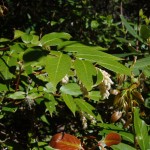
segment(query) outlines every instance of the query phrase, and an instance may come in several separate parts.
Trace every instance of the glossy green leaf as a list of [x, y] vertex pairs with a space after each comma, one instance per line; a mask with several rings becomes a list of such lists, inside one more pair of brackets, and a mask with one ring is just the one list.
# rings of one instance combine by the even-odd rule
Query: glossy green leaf
[[81, 43], [77, 41], [67, 41], [63, 42], [58, 45], [58, 49], [59, 49], [69, 52], [86, 52], [87, 50], [94, 51], [94, 52], [100, 50], [107, 50], [107, 48], [104, 48], [100, 46], [88, 46]]
[[134, 143], [134, 135], [130, 133], [120, 131], [119, 133], [122, 137], [123, 140], [128, 141], [132, 143]]
[[27, 44], [31, 43], [32, 39], [33, 39], [33, 35], [29, 34], [23, 34], [21, 37], [22, 41]]
[[144, 25], [142, 25], [140, 29], [140, 34], [142, 38], [142, 39], [147, 40], [149, 37], [150, 39], [150, 28], [149, 30], [148, 26]]
[[74, 115], [75, 116], [76, 107], [76, 103], [74, 101], [73, 97], [70, 95], [66, 94], [62, 94], [63, 99], [66, 104], [71, 111]]
[[60, 89], [61, 92], [67, 94], [75, 96], [81, 95], [82, 93], [80, 87], [77, 83], [69, 83], [67, 84], [62, 86]]
[[130, 145], [123, 143], [121, 143], [117, 145], [113, 145], [110, 147], [114, 150], [137, 150], [135, 148], [130, 146]]
[[77, 74], [77, 76], [81, 81], [85, 87], [86, 87], [88, 91], [91, 90], [94, 83], [93, 82], [93, 77], [96, 76], [96, 70], [92, 63], [88, 62], [88, 61], [76, 59], [74, 62], [74, 66]]
[[25, 33], [19, 30], [15, 30], [14, 35], [14, 39], [21, 37], [24, 33], [25, 35]]
[[38, 46], [40, 42], [39, 40], [39, 36], [35, 35], [32, 35], [31, 45], [32, 44], [37, 45]]
[[116, 61], [110, 60], [105, 61], [107, 60], [99, 60], [97, 63], [105, 68], [107, 68], [107, 69], [117, 73], [128, 75], [132, 74], [131, 73], [131, 69], [126, 67], [120, 63]]
[[13, 113], [17, 111], [17, 107], [5, 106], [3, 108], [2, 106], [2, 111], [11, 112]]
[[71, 38], [70, 34], [62, 32], [63, 33], [52, 32], [54, 33], [50, 33], [45, 35], [41, 38], [40, 42], [42, 46], [53, 46], [57, 45], [62, 42], [62, 38], [63, 39], [69, 40]]
[[148, 128], [145, 122], [141, 119], [140, 120], [139, 114], [139, 110], [138, 108], [134, 108], [134, 125], [136, 137], [138, 143], [141, 149], [142, 150], [147, 150], [149, 147], [150, 149], [150, 145], [149, 140], [150, 136], [148, 134]]
[[15, 100], [20, 99], [24, 99], [25, 97], [25, 92], [21, 91], [16, 91], [18, 92], [15, 92], [11, 94], [7, 95], [9, 96], [7, 97]]
[[49, 125], [50, 125], [50, 124], [47, 119], [45, 115], [43, 115], [40, 117], [42, 121]]
[[57, 102], [54, 97], [54, 96], [50, 94], [46, 94], [44, 95], [45, 101], [46, 102], [44, 102], [46, 107], [52, 117], [52, 115], [55, 111], [56, 113], [56, 108]]
[[45, 146], [44, 149], [47, 150], [57, 150], [49, 146]]
[[119, 58], [114, 56], [103, 52], [102, 51], [98, 51], [98, 47], [79, 46], [79, 47], [72, 46], [68, 46], [64, 48], [65, 51], [70, 52], [74, 52], [76, 57], [80, 59], [85, 59], [92, 62], [95, 62], [104, 67], [108, 69], [117, 73], [123, 74], [130, 75], [131, 70], [120, 63], [116, 61], [121, 59]]
[[[6, 79], [10, 79], [14, 76], [12, 72], [10, 72], [10, 67], [14, 66], [12, 65], [16, 66], [16, 59], [14, 57], [6, 56], [2, 56], [4, 57], [0, 59], [0, 75], [3, 79], [8, 80]], [[14, 69], [15, 69], [16, 68], [11, 68]], [[16, 70], [12, 70], [14, 71]]]
[[69, 71], [71, 66], [71, 59], [68, 55], [58, 52], [53, 52], [52, 55], [47, 56], [45, 60], [44, 61], [46, 71], [48, 74], [50, 82], [53, 84], [54, 90], [55, 92], [55, 88], [58, 83], [59, 82], [60, 82], [63, 77], [67, 74], [68, 74]]
[[124, 25], [129, 33], [136, 38], [141, 41], [143, 40], [138, 36], [138, 34], [137, 33], [127, 21], [124, 17], [125, 16], [120, 15], [120, 17]]
[[89, 114], [93, 116], [94, 117], [96, 117], [93, 112], [94, 109], [95, 111], [95, 108], [84, 100], [82, 99], [76, 98], [75, 101], [77, 105], [80, 109], [80, 110]]

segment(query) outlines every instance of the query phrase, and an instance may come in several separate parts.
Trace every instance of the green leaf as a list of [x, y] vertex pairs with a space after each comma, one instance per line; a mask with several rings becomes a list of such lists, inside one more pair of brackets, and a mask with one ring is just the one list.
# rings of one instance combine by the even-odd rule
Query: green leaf
[[107, 49], [100, 46], [90, 46], [92, 45], [88, 46], [83, 44], [77, 41], [67, 41], [63, 42], [58, 45], [58, 49], [61, 50], [59, 49], [69, 52], [86, 52], [87, 50], [94, 51], [94, 52], [100, 50], [107, 50]]
[[47, 55], [49, 52], [40, 48], [41, 47], [37, 47], [33, 48], [28, 48], [23, 55], [23, 58], [25, 65], [33, 64], [35, 62], [39, 62], [41, 59], [42, 58], [46, 56], [47, 56]]
[[142, 39], [147, 40], [149, 37], [150, 39], [150, 28], [149, 30], [148, 26], [144, 25], [142, 25], [140, 29], [140, 34], [142, 38]]
[[39, 36], [35, 35], [32, 35], [33, 39], [32, 37], [31, 44], [37, 45], [38, 46], [40, 42], [39, 40]]
[[53, 95], [47, 93], [47, 94], [44, 95], [45, 100], [44, 104], [45, 102], [45, 105], [49, 112], [52, 117], [52, 115], [55, 111], [56, 113], [56, 108], [57, 102], [54, 97]]
[[31, 43], [32, 39], [33, 39], [33, 35], [29, 34], [23, 34], [21, 37], [22, 41], [27, 44]]
[[20, 99], [24, 99], [25, 97], [25, 92], [19, 91], [16, 92], [8, 95], [8, 98], [15, 99], [15, 100]]
[[57, 150], [49, 146], [45, 146], [44, 149], [47, 150]]
[[94, 116], [93, 110], [95, 110], [95, 108], [84, 100], [82, 99], [76, 98], [75, 101], [77, 105], [80, 109], [80, 110], [89, 114], [96, 118], [95, 114]]
[[14, 39], [16, 39], [20, 37], [24, 34], [25, 34], [25, 33], [19, 30], [15, 30], [14, 35]]
[[149, 140], [150, 136], [148, 134], [148, 128], [145, 122], [141, 119], [140, 120], [139, 114], [139, 110], [138, 108], [134, 108], [134, 125], [136, 137], [138, 143], [141, 149], [142, 150], [147, 150], [149, 147], [150, 149], [150, 145]]
[[88, 96], [91, 100], [98, 101], [101, 99], [100, 91], [93, 91], [89, 92], [89, 95]]
[[70, 34], [62, 32], [61, 33], [53, 32], [54, 33], [50, 33], [45, 35], [41, 38], [40, 42], [42, 46], [53, 46], [57, 45], [62, 42], [62, 38], [63, 39], [69, 40], [71, 38]]
[[94, 28], [98, 28], [99, 24], [97, 20], [92, 20], [91, 23], [91, 28], [96, 29]]
[[81, 81], [83, 84], [87, 89], [89, 91], [91, 90], [94, 83], [93, 82], [93, 77], [96, 76], [96, 70], [92, 63], [88, 62], [88, 61], [76, 59], [74, 62], [74, 66], [77, 74], [77, 76]]
[[147, 66], [150, 65], [150, 56], [137, 60], [134, 66], [134, 69], [142, 69]]
[[130, 75], [131, 70], [118, 62], [117, 61], [117, 60], [121, 60], [121, 59], [112, 55], [105, 53], [101, 51], [98, 51], [98, 47], [81, 46], [79, 47], [72, 46], [68, 46], [64, 48], [65, 51], [70, 52], [75, 52], [75, 56], [80, 59], [85, 59], [92, 62], [95, 62], [104, 67], [108, 69], [117, 73], [123, 74]]
[[52, 52], [54, 53], [50, 53], [54, 55], [47, 56], [45, 60], [44, 61], [45, 68], [47, 73], [48, 73], [50, 81], [53, 85], [54, 89], [53, 88], [54, 92], [56, 90], [55, 88], [58, 83], [59, 82], [60, 82], [63, 77], [67, 74], [68, 74], [69, 71], [71, 66], [71, 59], [68, 55], [60, 53], [61, 52]]
[[[10, 67], [15, 66], [16, 66], [17, 61], [16, 58], [9, 56], [2, 56], [4, 57], [0, 58], [0, 75], [3, 79], [8, 80], [6, 79], [10, 79], [14, 76], [10, 71]], [[14, 67], [13, 69], [15, 69]]]
[[77, 83], [69, 83], [67, 84], [62, 86], [60, 89], [61, 92], [67, 94], [75, 96], [81, 95], [82, 93], [80, 87]]
[[5, 107], [2, 107], [2, 111], [11, 112], [13, 113], [17, 111], [17, 107], [13, 107], [9, 106], [11, 107], [7, 106], [3, 106]]
[[112, 149], [115, 150], [137, 150], [135, 148], [130, 146], [130, 145], [122, 143], [119, 143], [121, 144], [111, 146]]
[[140, 38], [134, 29], [133, 29], [124, 17], [125, 16], [120, 15], [120, 17], [124, 25], [129, 33], [136, 38], [142, 42], [141, 36]]
[[47, 119], [45, 115], [43, 115], [40, 117], [42, 121], [49, 125], [50, 125], [50, 124]]
[[74, 101], [73, 97], [70, 95], [66, 94], [62, 94], [63, 99], [66, 104], [71, 111], [74, 115], [75, 116], [76, 107], [76, 103]]
[[123, 140], [128, 141], [134, 144], [134, 135], [130, 133], [120, 131], [119, 134], [122, 136]]
[[116, 61], [112, 60], [106, 60], [108, 61], [104, 60], [99, 60], [97, 63], [102, 66], [108, 69], [109, 70], [113, 71], [114, 72], [122, 74], [129, 75], [131, 74], [131, 69], [126, 67], [120, 63]]

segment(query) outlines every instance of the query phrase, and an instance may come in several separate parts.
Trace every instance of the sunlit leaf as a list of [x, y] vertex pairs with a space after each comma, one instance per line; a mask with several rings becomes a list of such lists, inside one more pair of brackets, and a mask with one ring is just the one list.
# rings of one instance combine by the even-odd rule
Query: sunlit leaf
[[46, 107], [48, 110], [51, 116], [52, 116], [53, 113], [56, 112], [56, 108], [57, 102], [54, 97], [54, 96], [50, 94], [46, 94], [44, 95], [45, 101], [44, 102]]
[[142, 150], [147, 150], [150, 146], [149, 142], [150, 136], [148, 134], [148, 128], [145, 122], [141, 119], [140, 120], [139, 114], [139, 110], [138, 108], [134, 108], [134, 126], [136, 135], [136, 139], [141, 149]]
[[58, 83], [59, 82], [60, 82], [65, 75], [69, 72], [71, 65], [71, 58], [67, 55], [63, 54], [59, 52], [55, 52], [57, 53], [52, 53], [56, 55], [51, 55], [47, 56], [45, 60], [44, 59], [44, 63], [46, 71], [48, 74], [50, 81], [53, 85], [54, 89], [53, 89], [55, 92], [55, 88]]
[[85, 52], [86, 50], [90, 50], [96, 52], [94, 51], [103, 50], [107, 50], [107, 48], [104, 48], [100, 46], [94, 46], [88, 45], [88, 46], [81, 43], [77, 41], [66, 41], [64, 42], [63, 42], [58, 45], [58, 49], [59, 49], [69, 52]]
[[80, 87], [77, 83], [69, 83], [65, 85], [63, 85], [60, 89], [60, 91], [66, 94], [73, 95], [73, 96], [77, 96], [82, 94]]
[[110, 146], [118, 144], [121, 142], [121, 137], [118, 133], [112, 132], [108, 134], [107, 134], [104, 140], [104, 142], [107, 146], [111, 147]]
[[91, 90], [94, 83], [93, 82], [93, 77], [96, 76], [96, 70], [92, 63], [89, 62], [84, 60], [77, 60], [79, 59], [75, 60], [74, 65], [77, 75], [77, 76], [81, 81], [83, 84], [87, 89], [87, 90]]
[[80, 140], [76, 137], [72, 135], [64, 133], [58, 133], [54, 135], [51, 140], [49, 145], [54, 148], [56, 149], [65, 150], [82, 150], [82, 148]]
[[16, 91], [18, 92], [15, 92], [11, 94], [8, 95], [8, 98], [14, 99], [18, 100], [16, 99], [24, 99], [25, 97], [25, 92], [21, 91]]
[[29, 34], [26, 34], [26, 33], [22, 35], [21, 38], [23, 42], [27, 44], [31, 43], [32, 39], [33, 39], [33, 35]]
[[89, 93], [88, 97], [93, 100], [95, 101], [99, 101], [101, 98], [100, 91], [93, 91], [89, 92]]
[[14, 35], [14, 39], [21, 37], [24, 33], [25, 35], [25, 33], [19, 30], [15, 30]]
[[119, 133], [121, 136], [123, 140], [128, 141], [132, 143], [134, 143], [134, 135], [132, 133], [124, 132], [120, 131]]
[[75, 116], [76, 107], [76, 103], [74, 101], [73, 97], [70, 95], [66, 94], [62, 94], [63, 99], [66, 104], [71, 111], [74, 115]]
[[130, 146], [129, 144], [121, 143], [117, 145], [113, 145], [110, 147], [114, 150], [137, 150], [135, 148]]
[[93, 110], [95, 110], [95, 108], [84, 100], [82, 99], [76, 98], [75, 101], [77, 105], [80, 109], [80, 110], [89, 114], [93, 116], [94, 117], [95, 117], [95, 113], [94, 115]]
[[62, 42], [62, 38], [63, 39], [69, 40], [71, 38], [70, 34], [62, 32], [63, 33], [52, 32], [54, 33], [50, 33], [45, 35], [41, 38], [40, 42], [42, 46], [53, 46], [57, 45]]

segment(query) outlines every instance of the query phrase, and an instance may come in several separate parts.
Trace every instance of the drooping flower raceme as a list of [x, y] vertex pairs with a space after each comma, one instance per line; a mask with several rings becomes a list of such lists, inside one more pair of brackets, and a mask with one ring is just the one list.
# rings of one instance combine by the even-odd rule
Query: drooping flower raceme
[[100, 69], [101, 73], [102, 71], [103, 76], [103, 80], [99, 85], [100, 92], [102, 96], [102, 99], [108, 99], [110, 94], [111, 85], [114, 84], [110, 77], [110, 74], [109, 73], [105, 71]]

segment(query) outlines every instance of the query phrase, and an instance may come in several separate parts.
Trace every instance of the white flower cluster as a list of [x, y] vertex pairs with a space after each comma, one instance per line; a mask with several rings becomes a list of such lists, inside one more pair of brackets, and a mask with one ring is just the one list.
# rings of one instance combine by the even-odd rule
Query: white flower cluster
[[[96, 120], [93, 116], [89, 114], [85, 114], [84, 112], [81, 112], [80, 115], [81, 118], [80, 118], [82, 122], [83, 129], [87, 129], [88, 126], [87, 119], [88, 118], [92, 124], [96, 124], [97, 121]], [[87, 118], [86, 119], [86, 117], [87, 117]]]
[[111, 89], [111, 85], [114, 84], [110, 77], [110, 73], [109, 75], [106, 71], [100, 69], [101, 73], [102, 71], [103, 77], [103, 81], [100, 83], [99, 88], [103, 99], [108, 99], [110, 94], [109, 90]]
[[87, 120], [83, 111], [82, 113], [81, 111], [80, 116], [82, 118], [80, 118], [82, 122], [83, 129], [86, 129], [88, 125], [87, 124]]

